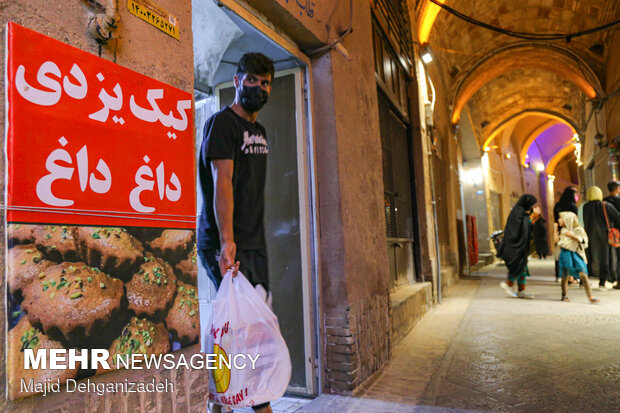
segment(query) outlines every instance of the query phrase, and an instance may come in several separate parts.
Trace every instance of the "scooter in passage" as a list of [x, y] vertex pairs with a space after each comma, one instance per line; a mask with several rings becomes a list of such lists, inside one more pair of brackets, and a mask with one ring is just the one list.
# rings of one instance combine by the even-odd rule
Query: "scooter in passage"
[[498, 231], [494, 231], [489, 237], [488, 240], [491, 240], [496, 251], [496, 257], [501, 258], [504, 247], [504, 231], [502, 230], [496, 230]]

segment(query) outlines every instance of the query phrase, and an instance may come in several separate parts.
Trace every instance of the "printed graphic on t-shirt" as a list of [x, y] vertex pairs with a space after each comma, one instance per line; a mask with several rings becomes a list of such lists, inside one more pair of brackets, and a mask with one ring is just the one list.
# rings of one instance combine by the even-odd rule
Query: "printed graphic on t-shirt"
[[241, 147], [241, 151], [245, 154], [267, 154], [268, 150], [267, 143], [263, 135], [256, 135], [254, 134], [250, 135], [249, 131], [245, 130], [243, 137], [243, 144]]

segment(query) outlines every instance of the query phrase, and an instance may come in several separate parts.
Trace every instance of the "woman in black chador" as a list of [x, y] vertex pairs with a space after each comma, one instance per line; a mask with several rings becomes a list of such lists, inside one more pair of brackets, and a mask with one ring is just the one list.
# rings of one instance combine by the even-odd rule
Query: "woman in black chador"
[[535, 248], [538, 255], [540, 259], [545, 259], [548, 254], [548, 249], [547, 232], [546, 221], [540, 212], [532, 215], [532, 229]]
[[[507, 282], [503, 282], [499, 285], [511, 296], [518, 296], [519, 298], [530, 299], [534, 297], [525, 291], [527, 278], [530, 274], [527, 266], [528, 262], [529, 248], [531, 236], [531, 226], [530, 215], [534, 208], [537, 202], [536, 197], [530, 194], [524, 194], [518, 201], [512, 209], [509, 215], [504, 232], [504, 246], [501, 256], [508, 268], [508, 278]], [[518, 294], [514, 294], [512, 288], [516, 281], [518, 288]]]
[[589, 246], [586, 251], [588, 266], [588, 270], [591, 275], [599, 277], [599, 288], [605, 288], [605, 281], [615, 282], [615, 254], [608, 242], [608, 228], [605, 216], [606, 211], [609, 226], [613, 227], [615, 223], [620, 223], [620, 215], [613, 205], [607, 202], [603, 202], [603, 194], [601, 189], [595, 186], [591, 186], [587, 192], [587, 202], [583, 207], [583, 217], [584, 227], [587, 233], [589, 240]]
[[557, 223], [559, 218], [559, 212], [572, 212], [578, 214], [577, 200], [578, 200], [578, 189], [572, 186], [567, 186], [564, 190], [560, 198], [554, 207], [554, 222]]

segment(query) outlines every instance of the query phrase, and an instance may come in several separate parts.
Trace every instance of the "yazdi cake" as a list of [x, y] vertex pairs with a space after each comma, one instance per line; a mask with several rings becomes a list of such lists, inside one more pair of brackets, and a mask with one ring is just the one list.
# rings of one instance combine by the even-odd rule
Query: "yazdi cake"
[[10, 248], [14, 245], [34, 243], [34, 240], [33, 230], [36, 225], [19, 224], [9, 224], [7, 227], [7, 241]]
[[144, 243], [149, 242], [156, 238], [160, 236], [164, 228], [142, 227], [127, 227], [127, 232], [128, 232], [140, 241]]
[[31, 349], [35, 352], [40, 349], [64, 349], [62, 343], [51, 339], [41, 331], [31, 325], [28, 321], [27, 317], [22, 317], [16, 326], [8, 332], [7, 355], [7, 363], [8, 395], [11, 400], [34, 394], [33, 392], [22, 391], [21, 380], [23, 379], [27, 385], [32, 378], [34, 383], [56, 382], [58, 379], [62, 383], [71, 378], [75, 378], [78, 372], [80, 364], [76, 363], [75, 369], [24, 369], [24, 349]]
[[165, 229], [159, 237], [156, 238], [148, 244], [154, 255], [163, 258], [168, 262], [172, 264], [176, 264], [185, 258], [192, 247], [195, 239], [195, 235], [193, 230], [179, 230]]
[[64, 340], [68, 345], [76, 347], [104, 342], [107, 337], [102, 333], [106, 328], [114, 325], [123, 314], [124, 287], [121, 281], [106, 274], [97, 268], [90, 267], [81, 262], [65, 262], [46, 268], [43, 278], [38, 277], [24, 288], [22, 307], [26, 313], [31, 324], [42, 329], [45, 333], [55, 339]]
[[78, 252], [81, 257], [88, 265], [100, 268], [104, 272], [126, 281], [130, 278], [133, 271], [142, 261], [144, 250], [140, 242], [127, 232], [124, 228], [112, 227], [77, 227], [75, 231], [75, 237], [77, 241]]
[[33, 233], [36, 245], [45, 255], [49, 259], [56, 262], [71, 261], [79, 261], [76, 243], [74, 237], [74, 232], [76, 227], [70, 226], [38, 225], [33, 228]]
[[155, 257], [151, 254], [147, 254], [144, 258], [141, 266], [126, 285], [128, 305], [130, 310], [133, 310], [138, 317], [146, 317], [156, 320], [162, 320], [165, 312], [171, 304], [176, 290], [176, 277], [170, 265], [160, 258]]
[[173, 339], [180, 342], [184, 346], [192, 343], [199, 337], [200, 331], [199, 306], [197, 288], [188, 284], [177, 282], [177, 294], [173, 304], [166, 318], [166, 325], [168, 329], [173, 335]]
[[25, 244], [21, 245], [17, 245], [7, 251], [7, 280], [9, 291], [17, 301], [22, 301], [22, 289], [29, 284], [36, 278], [44, 278], [46, 267], [55, 264], [43, 258], [43, 254], [37, 249], [35, 244]]
[[[108, 363], [112, 369], [116, 369], [117, 355], [128, 357], [130, 363], [132, 354], [158, 355], [168, 353], [170, 350], [169, 334], [163, 323], [158, 323], [136, 317], [132, 317], [129, 322], [122, 330], [120, 335], [114, 340], [109, 348], [109, 356]], [[99, 368], [96, 373], [100, 373], [107, 370]]]
[[175, 267], [175, 272], [178, 278], [182, 281], [190, 284], [196, 286], [197, 284], [197, 275], [198, 271], [197, 266], [197, 248], [195, 242], [193, 248], [190, 252], [187, 258], [178, 263]]

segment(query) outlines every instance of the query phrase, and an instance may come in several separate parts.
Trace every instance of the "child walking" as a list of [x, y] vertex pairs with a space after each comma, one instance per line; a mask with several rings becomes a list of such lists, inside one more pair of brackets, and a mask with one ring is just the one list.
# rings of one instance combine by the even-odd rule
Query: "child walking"
[[562, 301], [570, 301], [567, 295], [567, 291], [569, 276], [579, 279], [580, 278], [585, 289], [587, 296], [591, 303], [596, 303], [600, 300], [592, 296], [588, 277], [585, 249], [588, 247], [588, 237], [584, 229], [579, 223], [577, 215], [572, 212], [560, 212], [558, 221], [559, 229], [559, 238], [558, 245], [561, 249], [558, 262], [558, 272], [562, 279]]

